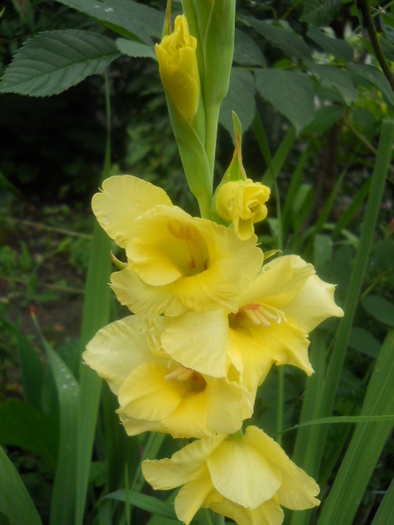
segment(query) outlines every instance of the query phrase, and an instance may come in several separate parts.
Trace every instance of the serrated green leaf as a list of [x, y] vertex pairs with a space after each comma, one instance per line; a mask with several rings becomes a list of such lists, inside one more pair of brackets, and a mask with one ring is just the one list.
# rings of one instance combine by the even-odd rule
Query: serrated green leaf
[[394, 327], [394, 305], [389, 301], [383, 297], [376, 295], [368, 295], [362, 302], [362, 307], [375, 319], [384, 324], [388, 326]]
[[265, 66], [266, 62], [265, 58], [261, 50], [251, 36], [244, 32], [236, 28], [235, 31], [234, 62], [241, 65], [246, 66]]
[[327, 53], [336, 56], [334, 57], [342, 58], [348, 61], [352, 60], [353, 56], [353, 48], [346, 42], [342, 40], [329, 36], [324, 32], [317, 28], [313, 27], [307, 32], [307, 37], [316, 43], [321, 49]]
[[376, 67], [371, 65], [361, 64], [349, 64], [348, 68], [355, 76], [356, 82], [359, 76], [370, 84], [377, 88], [381, 91], [383, 95], [390, 104], [394, 104], [394, 94], [388, 81], [381, 71]]
[[59, 2], [75, 9], [83, 13], [100, 22], [107, 27], [127, 38], [128, 38], [149, 44], [153, 44], [150, 37], [160, 38], [163, 24], [163, 13], [146, 5], [129, 0], [56, 0]]
[[319, 76], [319, 77], [330, 85], [336, 88], [341, 94], [345, 103], [349, 106], [357, 97], [357, 91], [352, 81], [349, 73], [336, 67], [316, 64], [308, 61], [308, 67], [311, 72]]
[[238, 114], [245, 132], [250, 126], [256, 111], [255, 98], [255, 85], [252, 73], [246, 70], [238, 68], [232, 68], [228, 93], [221, 106], [220, 115], [220, 122], [229, 132], [234, 139], [234, 127], [232, 117], [232, 111]]
[[157, 60], [157, 58], [153, 47], [139, 42], [134, 41], [121, 38], [116, 39], [116, 45], [120, 52], [131, 57], [150, 58]]
[[312, 121], [314, 113], [314, 94], [311, 82], [306, 76], [294, 71], [266, 69], [256, 71], [256, 87], [261, 96], [269, 102], [281, 113], [290, 120], [298, 132]]
[[305, 128], [305, 132], [309, 133], [318, 132], [323, 132], [327, 130], [333, 126], [341, 117], [343, 113], [344, 109], [341, 105], [331, 105], [329, 106], [324, 106], [318, 109], [314, 112], [313, 121]]
[[266, 21], [259, 20], [253, 17], [240, 17], [241, 20], [252, 27], [273, 45], [279, 48], [290, 57], [301, 59], [311, 57], [312, 52], [310, 48], [301, 37], [291, 30], [276, 26]]
[[102, 35], [86, 31], [74, 30], [47, 31], [28, 41], [17, 51], [12, 62], [5, 72], [0, 85], [0, 91], [6, 93], [14, 93], [33, 96], [49, 96], [61, 93], [80, 82], [90, 75], [103, 73], [110, 63], [120, 56], [115, 44], [112, 40]]
[[9, 525], [42, 525], [42, 521], [24, 484], [17, 471], [1, 447], [0, 448], [0, 514], [7, 516]]
[[342, 5], [342, 0], [305, 0], [301, 20], [313, 25], [321, 26], [325, 26], [329, 25], [331, 21], [335, 19], [339, 13], [340, 9]]
[[16, 446], [28, 451], [32, 452], [44, 460], [49, 468], [55, 469], [58, 443], [58, 435], [59, 431], [58, 422], [52, 417], [41, 412], [28, 403], [17, 399], [11, 399], [0, 406], [0, 445]]

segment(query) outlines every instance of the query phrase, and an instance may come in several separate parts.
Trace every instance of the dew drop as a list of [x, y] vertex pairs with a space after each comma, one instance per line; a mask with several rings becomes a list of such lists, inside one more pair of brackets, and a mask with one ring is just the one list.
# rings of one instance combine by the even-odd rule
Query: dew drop
[[108, 217], [104, 216], [105, 217], [101, 217], [101, 223], [105, 226], [109, 225], [110, 223], [110, 221]]
[[109, 7], [107, 8], [105, 8], [104, 11], [107, 12], [112, 12], [115, 10], [113, 8]]

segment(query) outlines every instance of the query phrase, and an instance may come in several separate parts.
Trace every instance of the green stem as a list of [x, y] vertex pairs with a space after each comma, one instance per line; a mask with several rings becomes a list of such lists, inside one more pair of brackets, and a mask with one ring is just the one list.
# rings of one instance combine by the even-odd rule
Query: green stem
[[211, 188], [213, 187], [213, 183], [215, 162], [216, 145], [217, 139], [218, 121], [220, 105], [214, 105], [206, 106], [206, 127], [205, 144], [205, 148], [210, 168], [210, 174], [211, 178], [210, 180]]
[[384, 74], [388, 80], [393, 90], [394, 90], [394, 76], [388, 63], [387, 62], [380, 45], [378, 37], [374, 23], [372, 18], [369, 4], [368, 0], [358, 0], [357, 4], [362, 13], [365, 24], [377, 59], [382, 69]]

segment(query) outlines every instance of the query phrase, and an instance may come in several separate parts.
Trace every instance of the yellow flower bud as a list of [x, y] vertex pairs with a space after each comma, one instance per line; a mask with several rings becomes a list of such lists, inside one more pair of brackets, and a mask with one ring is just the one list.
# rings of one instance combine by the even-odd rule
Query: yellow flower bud
[[254, 231], [254, 223], [264, 220], [267, 215], [267, 208], [265, 204], [270, 195], [270, 189], [259, 182], [254, 182], [250, 179], [243, 180], [231, 181], [224, 184], [219, 188], [216, 201], [217, 211], [221, 217], [232, 222], [236, 233], [239, 238], [243, 240], [250, 238]]
[[175, 30], [169, 35], [164, 37], [161, 43], [155, 46], [157, 56], [159, 63], [159, 69], [162, 81], [167, 94], [171, 100], [176, 109], [180, 111], [186, 119], [190, 122], [193, 118], [197, 110], [200, 92], [200, 82], [198, 66], [196, 54], [197, 40], [189, 32], [187, 20], [184, 15], [180, 15], [175, 20]]

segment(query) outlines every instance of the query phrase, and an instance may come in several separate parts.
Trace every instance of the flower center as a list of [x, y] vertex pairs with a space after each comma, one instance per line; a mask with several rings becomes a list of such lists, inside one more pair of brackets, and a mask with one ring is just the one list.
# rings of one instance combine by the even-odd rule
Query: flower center
[[196, 392], [200, 392], [204, 390], [206, 385], [206, 382], [202, 375], [195, 371], [189, 368], [182, 366], [180, 366], [165, 376], [165, 380], [176, 380], [184, 383], [188, 383], [189, 389]]
[[284, 313], [280, 310], [272, 306], [265, 304], [252, 303], [243, 307], [232, 317], [230, 317], [230, 325], [235, 327], [236, 323], [246, 316], [254, 325], [261, 326], [270, 327], [273, 323], [280, 324], [288, 321]]
[[185, 276], [190, 276], [198, 274], [206, 270], [209, 262], [209, 256], [206, 244], [198, 230], [192, 224], [171, 220], [168, 223], [168, 231], [178, 240], [182, 241], [183, 247], [180, 245], [178, 252], [173, 254], [177, 260], [177, 266]]

